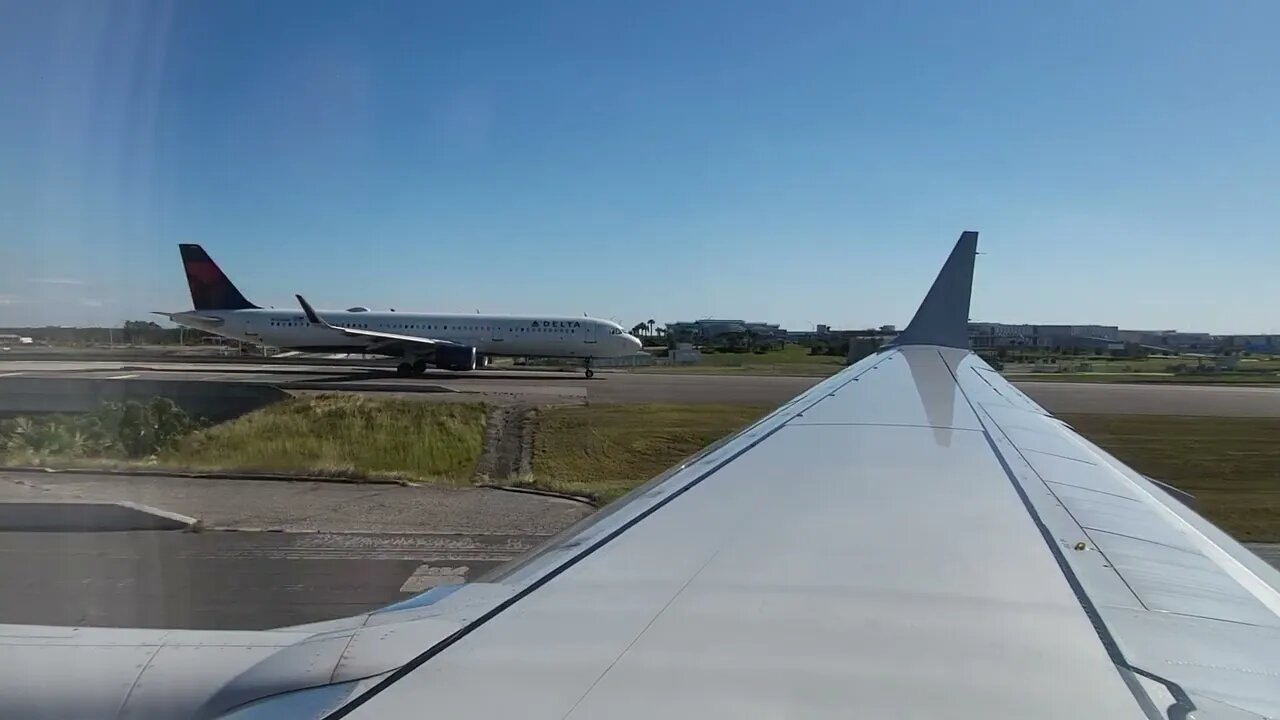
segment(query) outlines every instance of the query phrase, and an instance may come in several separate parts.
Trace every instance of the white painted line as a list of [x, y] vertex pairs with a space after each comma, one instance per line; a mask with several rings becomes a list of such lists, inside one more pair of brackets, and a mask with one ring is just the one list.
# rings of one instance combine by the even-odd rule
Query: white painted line
[[23, 374], [23, 372], [11, 372], [9, 373], [0, 373], [0, 377], [5, 377], [18, 376]]
[[464, 582], [469, 571], [469, 566], [434, 566], [425, 562], [417, 568], [414, 572], [401, 586], [400, 592], [407, 593], [420, 593], [436, 586], [456, 584]]
[[137, 378], [139, 375], [136, 373], [132, 374], [128, 374], [116, 376], [109, 376], [103, 379], [116, 380], [128, 379]]

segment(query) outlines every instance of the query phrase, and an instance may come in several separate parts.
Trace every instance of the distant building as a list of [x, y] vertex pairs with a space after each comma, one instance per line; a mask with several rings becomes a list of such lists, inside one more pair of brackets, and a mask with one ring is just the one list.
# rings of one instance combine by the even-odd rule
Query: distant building
[[1123, 349], [1123, 343], [1118, 326], [1087, 325], [1011, 324], [979, 322], [971, 322], [968, 327], [972, 348], [985, 349], [1007, 347], [1075, 347], [1093, 349]]
[[670, 362], [674, 364], [692, 364], [700, 361], [701, 355], [698, 350], [689, 343], [678, 343], [676, 347], [669, 353]]
[[1257, 335], [1244, 335], [1222, 336], [1220, 339], [1224, 348], [1229, 348], [1244, 351], [1270, 353], [1280, 352], [1280, 335], [1270, 334], [1259, 334]]
[[1212, 350], [1216, 348], [1218, 343], [1211, 334], [1207, 333], [1173, 332], [1164, 334], [1161, 345], [1176, 350]]
[[696, 343], [710, 343], [728, 335], [749, 333], [757, 340], [782, 341], [787, 338], [788, 332], [777, 324], [727, 319], [715, 319], [710, 318], [687, 322], [668, 323], [666, 327], [668, 335], [674, 338]]
[[969, 328], [971, 344], [976, 349], [990, 349], [1006, 347], [1079, 348], [1098, 350], [1116, 350], [1135, 347], [1151, 351], [1208, 353], [1230, 350], [1247, 350], [1259, 352], [1280, 352], [1280, 335], [1268, 334], [1244, 335], [1217, 335], [1201, 332], [1186, 332], [1168, 329], [1164, 330], [1120, 329], [1116, 326], [1094, 325], [1050, 325], [971, 322]]

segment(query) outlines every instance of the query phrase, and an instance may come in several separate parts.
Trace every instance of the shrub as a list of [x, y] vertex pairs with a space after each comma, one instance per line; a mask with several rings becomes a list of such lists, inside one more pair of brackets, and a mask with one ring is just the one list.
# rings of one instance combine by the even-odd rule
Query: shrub
[[44, 417], [20, 417], [0, 422], [0, 450], [7, 454], [72, 457], [109, 456], [136, 458], [149, 456], [170, 447], [180, 438], [199, 428], [199, 424], [169, 399], [157, 397], [148, 402], [105, 403], [91, 413], [80, 415], [56, 415]]

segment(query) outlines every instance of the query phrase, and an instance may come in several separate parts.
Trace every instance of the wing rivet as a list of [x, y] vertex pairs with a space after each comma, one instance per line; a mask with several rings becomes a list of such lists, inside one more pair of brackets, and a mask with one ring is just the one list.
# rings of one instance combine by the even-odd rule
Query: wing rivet
[[1087, 546], [1084, 542], [1077, 542], [1074, 547], [1075, 550], [1080, 551], [1086, 550]]

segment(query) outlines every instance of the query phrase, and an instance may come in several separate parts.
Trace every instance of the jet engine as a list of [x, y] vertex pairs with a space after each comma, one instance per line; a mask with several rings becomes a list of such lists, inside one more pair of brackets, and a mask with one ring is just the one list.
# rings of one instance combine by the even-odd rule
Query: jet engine
[[434, 363], [437, 368], [446, 370], [459, 371], [470, 371], [475, 369], [477, 365], [477, 355], [475, 347], [463, 346], [443, 346], [436, 349], [434, 356]]

